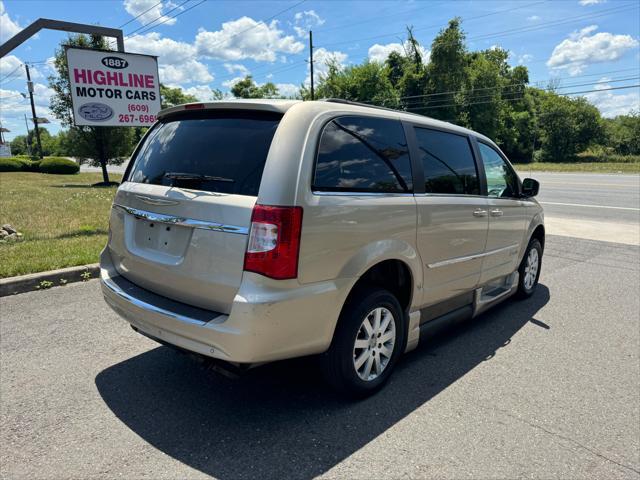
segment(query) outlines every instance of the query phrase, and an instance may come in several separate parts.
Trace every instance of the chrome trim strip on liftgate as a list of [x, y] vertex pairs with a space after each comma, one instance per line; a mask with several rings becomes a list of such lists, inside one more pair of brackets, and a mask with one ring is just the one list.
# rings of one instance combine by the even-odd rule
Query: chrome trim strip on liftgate
[[248, 235], [248, 228], [233, 225], [223, 224], [215, 222], [204, 221], [185, 217], [161, 214], [142, 210], [114, 203], [113, 207], [121, 210], [137, 218], [155, 222], [173, 225], [183, 226], [200, 229], [246, 235]]
[[454, 264], [481, 258], [513, 249], [517, 249], [520, 244], [514, 244], [508, 246], [486, 252], [460, 257], [453, 258], [429, 264], [427, 264], [428, 268], [435, 268]]

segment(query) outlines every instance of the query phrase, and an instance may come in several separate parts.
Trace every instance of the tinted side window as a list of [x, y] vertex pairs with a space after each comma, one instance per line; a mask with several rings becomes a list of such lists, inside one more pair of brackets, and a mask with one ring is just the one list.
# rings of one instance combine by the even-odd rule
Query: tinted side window
[[344, 116], [333, 120], [326, 125], [321, 136], [315, 170], [313, 188], [318, 190], [339, 191], [392, 192], [412, 192], [412, 176], [408, 148], [402, 125], [399, 121], [366, 117]]
[[422, 128], [415, 128], [416, 135], [425, 177], [425, 189], [426, 193], [473, 195], [480, 195], [479, 181], [475, 162], [469, 142], [465, 136], [434, 130]]
[[487, 183], [488, 196], [495, 197], [513, 197], [517, 196], [518, 188], [518, 181], [516, 175], [499, 154], [498, 152], [488, 145], [478, 142], [479, 147], [484, 165]]

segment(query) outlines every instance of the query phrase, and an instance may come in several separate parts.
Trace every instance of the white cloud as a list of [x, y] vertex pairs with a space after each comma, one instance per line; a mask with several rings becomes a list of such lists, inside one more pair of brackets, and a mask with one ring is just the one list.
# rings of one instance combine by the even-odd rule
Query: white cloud
[[[401, 43], [391, 43], [383, 45], [375, 44], [368, 49], [368, 56], [371, 61], [384, 62], [391, 52], [397, 52], [404, 55], [405, 51], [408, 47], [408, 45], [405, 41], [404, 47]], [[429, 63], [430, 52], [421, 46], [419, 48], [422, 57], [423, 63]]]
[[[328, 63], [334, 61], [337, 63], [340, 68], [344, 68], [348, 57], [346, 53], [339, 51], [329, 51], [322, 47], [314, 49], [314, 81], [318, 82], [321, 76], [326, 75], [328, 71]], [[310, 72], [308, 64], [307, 66], [307, 75], [304, 82], [305, 86], [310, 84]]]
[[300, 52], [305, 48], [303, 44], [290, 35], [285, 35], [283, 31], [278, 28], [278, 22], [274, 20], [268, 24], [257, 21], [249, 17], [244, 16], [236, 20], [223, 23], [221, 30], [212, 32], [201, 29], [196, 36], [195, 45], [198, 55], [209, 58], [235, 61], [246, 59], [273, 62], [277, 59], [279, 54], [295, 54]]
[[[158, 2], [155, 0], [124, 0], [123, 4], [126, 11], [133, 17], [138, 17], [136, 20], [142, 25], [146, 25], [153, 21], [153, 25], [161, 23], [164, 25], [172, 25], [176, 23], [176, 19], [163, 15], [164, 8], [171, 9], [177, 6], [171, 2]], [[176, 12], [180, 9], [173, 11]]]
[[527, 63], [531, 61], [534, 58], [533, 55], [529, 54], [523, 54], [518, 57], [518, 64], [522, 65]]
[[619, 60], [625, 52], [638, 46], [640, 42], [629, 35], [618, 35], [606, 32], [601, 32], [590, 35], [597, 29], [597, 25], [591, 25], [571, 34], [555, 47], [547, 63], [548, 67], [555, 69], [567, 69], [570, 75], [579, 75], [589, 64]]
[[541, 17], [537, 15], [534, 15], [527, 17], [527, 20], [530, 21], [537, 21], [541, 19]]
[[636, 90], [629, 93], [615, 93], [606, 89], [611, 88], [611, 84], [605, 83], [611, 79], [607, 77], [602, 77], [594, 89], [599, 91], [586, 94], [585, 97], [600, 110], [601, 114], [605, 117], [614, 117], [618, 115], [623, 115], [628, 114], [632, 111], [636, 111], [640, 110], [640, 93]]
[[174, 40], [170, 38], [163, 38], [160, 33], [151, 32], [144, 35], [135, 35], [124, 40], [128, 51], [158, 56], [160, 81], [164, 83], [176, 85], [186, 83], [209, 83], [215, 78], [209, 71], [207, 66], [196, 59], [196, 48], [191, 44]]
[[278, 83], [274, 85], [276, 86], [280, 95], [286, 97], [294, 97], [298, 95], [300, 90], [298, 85], [293, 84], [289, 83]]
[[227, 71], [228, 73], [232, 74], [236, 72], [237, 72], [243, 75], [247, 75], [250, 73], [249, 69], [245, 66], [241, 64], [236, 64], [224, 63], [223, 65]]
[[[39, 83], [34, 83], [34, 101], [37, 107], [46, 108], [48, 112], [51, 97], [55, 95], [55, 91], [51, 88], [46, 85]], [[37, 116], [42, 116], [39, 112]]]
[[211, 87], [207, 85], [195, 85], [197, 86], [190, 87], [183, 90], [186, 94], [195, 96], [199, 101], [205, 102], [214, 100]]
[[159, 65], [159, 74], [161, 83], [172, 84], [205, 83], [214, 81], [214, 76], [208, 71], [207, 66], [196, 60], [190, 60], [177, 65]]
[[12, 80], [23, 78], [26, 78], [25, 70], [22, 64], [23, 62], [17, 57], [13, 55], [9, 55], [0, 59], [0, 78], [5, 78], [5, 76], [10, 76]]
[[598, 26], [596, 25], [590, 25], [586, 27], [584, 27], [578, 31], [571, 32], [569, 35], [569, 39], [572, 40], [579, 40], [579, 39], [587, 36], [593, 32], [597, 30]]
[[[32, 116], [29, 101], [23, 96], [19, 90], [0, 89], [0, 100], [2, 107], [0, 110], [0, 121], [5, 125], [12, 125], [21, 132], [23, 131], [25, 113], [29, 119]], [[36, 108], [37, 117], [46, 117], [53, 123], [59, 124], [49, 109], [50, 99], [54, 94], [54, 91], [46, 85], [39, 83], [34, 83], [34, 101]], [[14, 136], [19, 133], [13, 132]]]
[[239, 76], [241, 77], [235, 77], [229, 80], [222, 82], [222, 86], [223, 86], [230, 89], [231, 88], [237, 83], [245, 78], [244, 76]]
[[607, 1], [605, 0], [580, 0], [579, 3], [584, 6], [588, 5], [592, 5], [597, 4], [604, 3]]
[[0, 0], [0, 42], [4, 42], [22, 30], [22, 27], [15, 21], [11, 19], [9, 15], [6, 11], [3, 1]]
[[299, 37], [306, 38], [309, 30], [316, 26], [324, 25], [325, 20], [318, 15], [314, 10], [309, 10], [307, 11], [297, 12], [294, 17], [294, 25], [293, 27]]
[[160, 61], [166, 64], [178, 64], [191, 59], [195, 59], [196, 53], [194, 46], [189, 43], [177, 41], [170, 38], [163, 38], [160, 33], [155, 32], [151, 32], [143, 35], [136, 35], [125, 38], [125, 45], [127, 51], [158, 56]]

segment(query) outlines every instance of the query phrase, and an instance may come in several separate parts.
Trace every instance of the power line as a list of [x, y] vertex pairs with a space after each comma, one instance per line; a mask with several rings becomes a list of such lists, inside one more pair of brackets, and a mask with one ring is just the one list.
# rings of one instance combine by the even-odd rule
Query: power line
[[[499, 90], [505, 90], [512, 87], [527, 87], [527, 85], [523, 83], [514, 83], [510, 85], [486, 87], [469, 90], [462, 89], [454, 91], [428, 94], [399, 97], [399, 100], [420, 100], [427, 97], [448, 94], [462, 94], [467, 93], [471, 95], [478, 91]], [[530, 87], [550, 91], [557, 89], [561, 89], [605, 83], [616, 83], [626, 81], [636, 80], [640, 78], [640, 76], [634, 76], [618, 79], [612, 79], [595, 81], [583, 83], [572, 84], [550, 88]], [[452, 99], [446, 98], [442, 99], [435, 99], [435, 101], [449, 101]], [[488, 96], [492, 96], [494, 94], [487, 94]]]
[[[487, 13], [471, 17], [463, 18], [463, 22], [468, 22], [495, 15], [529, 7], [548, 2], [550, 0], [543, 0], [532, 3], [518, 6], [502, 10]], [[325, 32], [343, 28], [349, 28], [354, 25], [371, 21], [379, 20], [380, 18], [387, 19], [389, 16], [378, 16], [364, 21], [351, 23], [352, 24], [344, 24], [340, 26], [333, 27], [326, 29], [321, 27], [316, 30], [323, 32]], [[423, 30], [429, 28], [435, 28], [442, 27], [442, 23], [441, 23], [419, 27], [419, 30]], [[402, 13], [409, 13], [420, 10], [424, 10], [424, 6], [417, 9]], [[393, 36], [401, 34], [389, 34], [385, 36]], [[328, 45], [334, 45], [333, 43]]]
[[[640, 87], [640, 84], [635, 84], [637, 85], [624, 86], [586, 90], [573, 92], [555, 93], [561, 96], [576, 95], [586, 93], [602, 92], [607, 91], [616, 90], [620, 90]], [[442, 105], [430, 106], [407, 108], [406, 111], [427, 110], [431, 109], [444, 108], [459, 106], [458, 104], [451, 104], [447, 105]], [[481, 102], [473, 102], [464, 104], [465, 107], [484, 104], [493, 103], [493, 101], [483, 101]], [[508, 102], [521, 100], [523, 97], [514, 98], [503, 100]]]
[[[324, 33], [331, 31], [338, 30], [345, 28], [350, 28], [356, 25], [378, 21], [382, 19], [388, 20], [389, 18], [401, 16], [419, 11], [424, 11], [424, 6], [420, 6], [419, 8], [413, 9], [408, 10], [403, 12], [397, 12], [396, 14], [384, 15], [379, 15], [372, 17], [367, 18], [363, 20], [335, 26], [327, 28], [327, 27], [318, 26], [315, 30]], [[446, 1], [442, 1], [438, 2], [429, 2], [429, 7], [440, 4], [447, 3]], [[390, 9], [396, 9], [395, 5], [382, 11], [387, 11]]]
[[[465, 105], [470, 105], [478, 101], [491, 99], [490, 102], [499, 101], [510, 100], [509, 96], [517, 95], [519, 100], [520, 99], [524, 98], [524, 93], [520, 91], [513, 91], [509, 92], [498, 92], [500, 96], [498, 99], [494, 94], [475, 95], [471, 94], [469, 103], [461, 102]], [[624, 81], [638, 80], [640, 77], [633, 77], [628, 79], [606, 81], [585, 83], [572, 85], [571, 89], [579, 86], [588, 86], [604, 84], [616, 83]], [[424, 108], [435, 108], [443, 106], [443, 104], [454, 102], [454, 98], [449, 99], [444, 99], [436, 100], [434, 105], [431, 101]], [[537, 90], [552, 92], [558, 95], [564, 95], [564, 93], [558, 92], [551, 88], [540, 88]], [[416, 103], [407, 105], [407, 108], [420, 108], [417, 102], [420, 99], [416, 99]]]
[[[5, 81], [5, 80], [13, 75], [13, 73], [14, 73], [24, 65], [21, 62], [16, 68], [9, 73], [4, 76], [0, 81], [1, 82]], [[18, 77], [17, 75], [16, 78]]]
[[174, 19], [187, 12], [208, 1], [209, 0], [201, 0], [200, 2], [193, 5], [178, 13], [172, 17], [166, 19], [150, 28], [146, 29], [141, 32], [140, 31], [137, 35], [143, 34], [152, 30], [167, 22], [172, 19]]
[[[595, 13], [576, 16], [567, 20], [560, 20], [541, 23], [530, 27], [526, 27], [515, 29], [511, 29], [493, 33], [480, 35], [475, 37], [470, 37], [466, 40], [475, 40], [502, 36], [517, 33], [528, 32], [573, 22], [607, 15], [636, 8], [634, 4], [621, 7], [615, 7]], [[358, 41], [371, 40], [404, 34], [404, 32], [394, 32], [396, 33], [384, 34], [363, 38], [359, 38], [321, 45], [318, 48], [352, 43]], [[414, 31], [418, 31], [433, 27], [428, 26], [415, 28]]]
[[120, 25], [118, 28], [122, 28], [130, 23], [134, 21], [143, 15], [149, 12], [149, 11], [162, 4], [162, 0], [161, 0], [144, 11], [138, 15], [134, 17], [128, 21]]
[[23, 97], [21, 98], [25, 99], [22, 94], [13, 94], [15, 95], [5, 96], [0, 96], [0, 100], [3, 100], [12, 98]]
[[[547, 23], [543, 25], [539, 24], [535, 26], [516, 29], [512, 29], [469, 38], [470, 40], [493, 37], [503, 35], [511, 35], [515, 33], [531, 31], [563, 24], [611, 14], [611, 13], [630, 10], [635, 8], [635, 5], [627, 5], [622, 7], [615, 7], [597, 13], [578, 16], [568, 20], [561, 20]], [[322, 45], [316, 48], [324, 48], [330, 46], [362, 40], [369, 40], [397, 34], [388, 34], [384, 35], [357, 39], [329, 44]], [[471, 17], [465, 20], [471, 20], [499, 13], [503, 13], [509, 10], [514, 10], [517, 8], [524, 8], [521, 6], [510, 9], [494, 12], [476, 17]], [[414, 31], [432, 27], [428, 26], [414, 29]], [[233, 78], [234, 74], [220, 78]], [[544, 2], [536, 2], [525, 6], [529, 6]], [[256, 72], [255, 70], [252, 74]]]
[[[169, 20], [173, 19], [174, 17], [167, 15], [181, 7], [187, 3], [192, 0], [184, 0], [183, 2], [177, 5], [165, 13], [161, 15], [147, 23], [133, 30], [126, 34], [126, 36], [130, 36], [135, 33], [148, 27], [152, 24], [161, 19], [164, 18], [166, 19], [163, 22], [153, 27], [156, 27]], [[143, 33], [145, 32], [140, 32]]]

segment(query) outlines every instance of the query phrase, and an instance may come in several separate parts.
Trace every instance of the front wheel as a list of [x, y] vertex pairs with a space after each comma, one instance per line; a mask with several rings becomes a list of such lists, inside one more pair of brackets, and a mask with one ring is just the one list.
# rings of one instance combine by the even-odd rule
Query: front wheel
[[405, 340], [405, 319], [398, 300], [386, 290], [373, 287], [369, 290], [362, 289], [354, 294], [342, 311], [331, 347], [321, 358], [324, 374], [331, 385], [338, 390], [354, 396], [365, 396], [373, 393], [383, 386], [389, 377], [404, 348]]
[[538, 283], [541, 268], [542, 252], [542, 247], [539, 239], [533, 238], [529, 243], [523, 259], [519, 268], [519, 283], [517, 296], [522, 299], [528, 298], [534, 293]]

